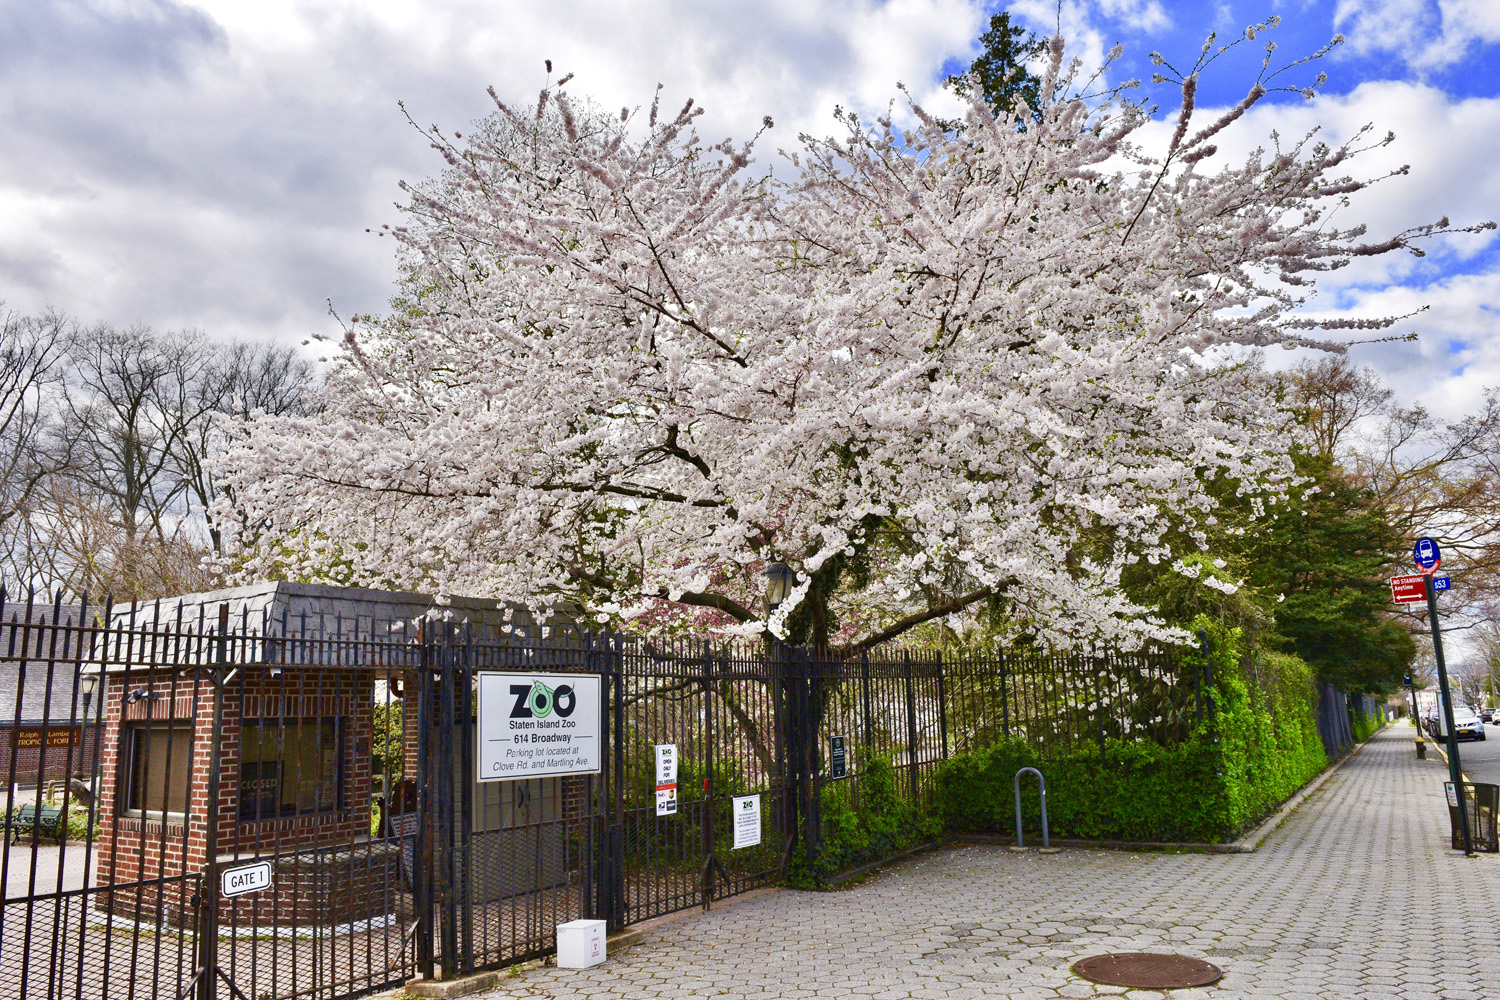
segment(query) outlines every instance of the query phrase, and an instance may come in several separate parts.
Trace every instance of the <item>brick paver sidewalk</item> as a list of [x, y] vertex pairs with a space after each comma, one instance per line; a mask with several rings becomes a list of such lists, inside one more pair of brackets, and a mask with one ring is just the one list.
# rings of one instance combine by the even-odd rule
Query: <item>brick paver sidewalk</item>
[[[1442, 763], [1415, 761], [1406, 727], [1380, 733], [1302, 805], [1256, 853], [1246, 855], [1150, 854], [1070, 849], [1056, 855], [1019, 854], [991, 846], [961, 846], [899, 865], [851, 889], [821, 893], [777, 891], [692, 915], [646, 932], [644, 941], [601, 966], [583, 972], [540, 967], [512, 979], [488, 998], [640, 997], [1080, 998], [1124, 995], [1129, 999], [1396, 997], [1454, 1000], [1500, 996], [1500, 938], [1493, 915], [1500, 909], [1500, 858], [1467, 859], [1448, 850]], [[1171, 951], [1208, 959], [1226, 970], [1220, 984], [1199, 990], [1132, 991], [1089, 984], [1069, 971], [1078, 958], [1107, 951]]]

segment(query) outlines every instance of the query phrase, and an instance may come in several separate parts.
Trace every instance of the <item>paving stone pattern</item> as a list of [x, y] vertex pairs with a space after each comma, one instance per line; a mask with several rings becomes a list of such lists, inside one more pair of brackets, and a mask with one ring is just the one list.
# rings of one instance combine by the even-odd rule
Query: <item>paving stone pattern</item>
[[[1132, 853], [1071, 849], [1049, 856], [967, 844], [893, 867], [854, 888], [820, 893], [778, 890], [647, 930], [643, 943], [590, 970], [533, 969], [510, 979], [487, 998], [812, 998], [1063, 998], [1124, 997], [1128, 1000], [1343, 997], [1466, 1000], [1500, 996], [1500, 945], [1493, 914], [1500, 911], [1500, 858], [1465, 858], [1448, 850], [1442, 763], [1415, 761], [1409, 728], [1382, 731], [1314, 794], [1252, 855]], [[1174, 952], [1207, 959], [1226, 971], [1216, 986], [1166, 992], [1098, 986], [1073, 975], [1070, 965], [1082, 957], [1108, 951]]]

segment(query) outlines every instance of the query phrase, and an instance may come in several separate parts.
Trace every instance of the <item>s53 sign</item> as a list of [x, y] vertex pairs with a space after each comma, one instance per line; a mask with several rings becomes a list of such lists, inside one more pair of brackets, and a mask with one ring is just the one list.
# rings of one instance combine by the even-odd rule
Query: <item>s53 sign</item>
[[601, 768], [601, 712], [600, 681], [597, 675], [478, 672], [476, 780], [487, 781], [599, 772]]

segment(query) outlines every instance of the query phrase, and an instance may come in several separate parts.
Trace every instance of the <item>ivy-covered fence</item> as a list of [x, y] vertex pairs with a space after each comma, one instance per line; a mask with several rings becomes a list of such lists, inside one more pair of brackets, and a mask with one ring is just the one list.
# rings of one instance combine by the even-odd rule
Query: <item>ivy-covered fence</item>
[[[951, 832], [1013, 833], [1013, 777], [1021, 767], [1038, 767], [1047, 778], [1050, 829], [1053, 837], [1156, 842], [1221, 842], [1235, 837], [1275, 809], [1349, 746], [1367, 737], [1384, 720], [1374, 699], [1336, 696], [1346, 738], [1330, 741], [1325, 733], [1327, 696], [1305, 661], [1275, 652], [1248, 655], [1239, 633], [1201, 619], [1205, 648], [1130, 654], [1043, 655], [1021, 651], [985, 658], [900, 657], [854, 663], [810, 663], [803, 668], [817, 713], [815, 791], [807, 833], [793, 860], [793, 881], [821, 882]], [[1023, 783], [1023, 815], [1028, 830], [1039, 833], [1039, 804], [1035, 781]], [[827, 757], [839, 736], [847, 747], [843, 769], [830, 769]]]

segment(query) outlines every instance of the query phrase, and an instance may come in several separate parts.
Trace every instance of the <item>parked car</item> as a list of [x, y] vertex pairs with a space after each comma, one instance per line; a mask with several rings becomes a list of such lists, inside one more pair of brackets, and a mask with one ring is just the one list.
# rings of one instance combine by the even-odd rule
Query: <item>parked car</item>
[[1482, 721], [1486, 723], [1492, 723], [1495, 721], [1493, 717], [1494, 713], [1494, 709], [1486, 707], [1487, 708], [1481, 708], [1478, 713]]
[[1429, 737], [1436, 737], [1438, 730], [1437, 721], [1438, 711], [1438, 707], [1434, 705], [1429, 707], [1424, 714], [1422, 722], [1423, 728]]
[[1472, 739], [1484, 741], [1486, 737], [1483, 720], [1472, 709], [1462, 705], [1454, 709], [1454, 734], [1457, 739]]

